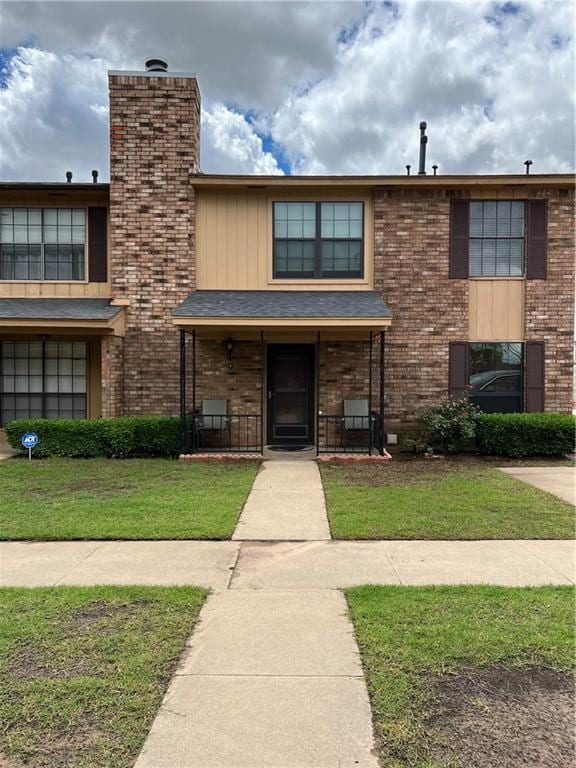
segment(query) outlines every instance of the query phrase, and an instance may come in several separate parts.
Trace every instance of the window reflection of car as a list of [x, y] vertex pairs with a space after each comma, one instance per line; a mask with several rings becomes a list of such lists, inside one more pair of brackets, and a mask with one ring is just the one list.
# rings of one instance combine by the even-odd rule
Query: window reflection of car
[[482, 393], [499, 392], [516, 392], [520, 391], [522, 386], [521, 371], [505, 370], [497, 370], [470, 375], [471, 396]]

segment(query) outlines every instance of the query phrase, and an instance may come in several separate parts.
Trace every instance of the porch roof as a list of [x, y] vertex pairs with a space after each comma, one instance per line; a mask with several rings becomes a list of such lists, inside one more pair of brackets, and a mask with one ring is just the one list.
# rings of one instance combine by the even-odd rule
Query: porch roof
[[315, 326], [328, 325], [338, 325], [340, 321], [347, 325], [384, 327], [390, 324], [391, 312], [377, 291], [253, 290], [199, 290], [191, 293], [174, 311], [174, 323], [181, 326], [190, 325], [273, 325], [294, 324]]
[[76, 328], [81, 329], [96, 329], [117, 335], [123, 335], [123, 306], [113, 306], [108, 298], [1, 298], [0, 303], [0, 329], [29, 326], [45, 329]]

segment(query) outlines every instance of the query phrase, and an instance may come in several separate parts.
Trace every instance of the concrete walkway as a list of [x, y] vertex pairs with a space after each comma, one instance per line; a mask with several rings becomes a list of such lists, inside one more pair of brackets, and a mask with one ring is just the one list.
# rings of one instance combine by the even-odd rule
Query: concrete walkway
[[330, 540], [330, 532], [326, 513], [323, 487], [317, 464], [313, 462], [291, 461], [268, 461], [263, 463], [246, 502], [232, 540], [280, 540], [291, 541], [314, 540]]
[[573, 467], [553, 467], [524, 467], [502, 468], [501, 471], [512, 476], [516, 479], [532, 485], [542, 490], [549, 492], [574, 505], [576, 498], [576, 473]]

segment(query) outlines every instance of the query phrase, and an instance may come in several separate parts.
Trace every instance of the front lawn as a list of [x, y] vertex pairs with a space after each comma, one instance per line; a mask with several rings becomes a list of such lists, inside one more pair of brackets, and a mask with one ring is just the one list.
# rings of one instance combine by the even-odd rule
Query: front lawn
[[572, 588], [568, 587], [512, 588], [490, 587], [365, 587], [347, 589], [346, 595], [357, 638], [371, 698], [376, 736], [383, 764], [389, 768], [498, 768], [505, 765], [538, 765], [544, 768], [571, 768], [574, 748], [573, 729], [574, 684], [571, 675], [574, 641]]
[[231, 536], [258, 468], [258, 462], [187, 463], [162, 459], [139, 459], [121, 460], [99, 459], [53, 459], [28, 462], [25, 458], [0, 461], [0, 540], [127, 539], [225, 539]]
[[321, 470], [332, 537], [339, 539], [568, 539], [574, 538], [574, 510], [572, 506], [554, 496], [504, 474], [496, 468], [507, 462], [471, 457], [449, 459], [396, 459], [385, 465], [353, 465], [323, 464]]
[[7, 766], [97, 768], [130, 768], [140, 751], [205, 596], [204, 590], [193, 588], [94, 587], [84, 588], [58, 587], [43, 589], [3, 588], [0, 592], [0, 763]]

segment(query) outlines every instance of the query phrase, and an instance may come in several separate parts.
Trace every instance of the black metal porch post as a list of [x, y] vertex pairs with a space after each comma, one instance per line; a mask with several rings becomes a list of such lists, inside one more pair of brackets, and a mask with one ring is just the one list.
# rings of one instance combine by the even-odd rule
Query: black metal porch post
[[373, 443], [373, 428], [372, 405], [372, 357], [373, 335], [372, 329], [369, 333], [369, 377], [368, 382], [369, 386], [368, 397], [369, 437], [368, 453], [371, 455]]
[[[320, 453], [320, 335], [321, 333], [319, 329], [317, 332], [316, 345], [316, 357], [315, 364], [316, 374], [315, 421], [317, 453]], [[327, 430], [327, 425], [325, 422], [325, 427]]]
[[262, 329], [260, 332], [261, 368], [261, 388], [260, 411], [260, 450], [262, 454], [265, 443], [264, 432], [264, 417], [267, 400], [265, 389], [265, 358], [266, 356], [265, 351], [264, 332]]
[[380, 422], [380, 430], [379, 451], [380, 455], [384, 455], [384, 384], [385, 386], [384, 377], [384, 366], [385, 344], [385, 332], [382, 330], [380, 334], [380, 385], [379, 400]]
[[193, 329], [192, 334], [192, 417], [191, 421], [192, 427], [192, 438], [191, 451], [193, 454], [196, 450], [197, 439], [196, 430], [196, 329]]
[[185, 454], [187, 451], [187, 436], [186, 413], [186, 332], [181, 329], [180, 332], [180, 445], [181, 453]]

